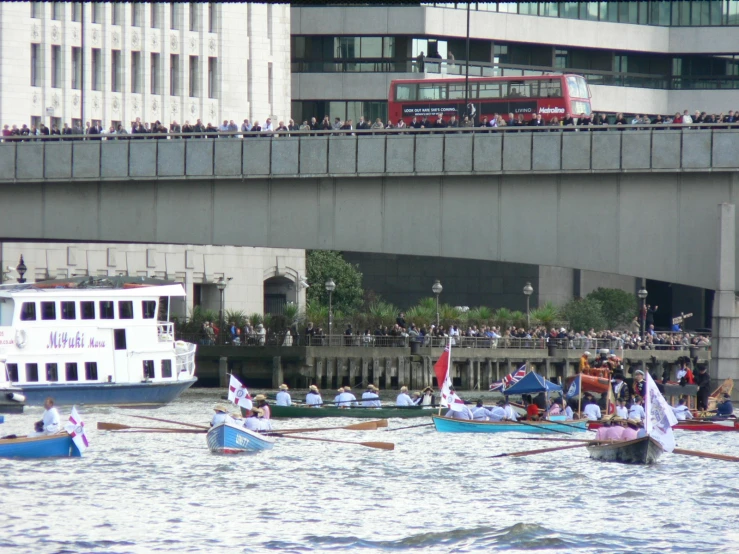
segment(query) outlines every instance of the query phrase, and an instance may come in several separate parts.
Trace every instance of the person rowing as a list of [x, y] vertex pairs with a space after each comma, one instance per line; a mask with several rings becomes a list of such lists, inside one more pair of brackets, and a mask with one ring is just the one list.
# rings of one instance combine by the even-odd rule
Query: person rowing
[[45, 410], [41, 420], [35, 423], [35, 432], [28, 436], [35, 436], [50, 435], [58, 433], [60, 430], [60, 416], [52, 397], [48, 397], [45, 399], [44, 406]]
[[255, 407], [247, 414], [247, 416], [243, 424], [246, 429], [257, 432], [270, 431], [272, 430], [271, 422], [267, 419], [264, 419], [264, 412], [261, 408]]
[[322, 407], [323, 401], [318, 388], [316, 385], [310, 385], [309, 391], [306, 396], [305, 404], [313, 408], [317, 408]]
[[362, 395], [362, 406], [366, 408], [381, 408], [381, 401], [379, 396], [377, 387], [372, 384], [368, 384], [367, 389]]
[[357, 400], [355, 396], [351, 391], [351, 387], [347, 385], [348, 386], [343, 387], [342, 392], [335, 398], [335, 402], [336, 402], [339, 408], [349, 409], [353, 406], [358, 406]]
[[683, 421], [693, 419], [693, 416], [690, 410], [686, 404], [686, 400], [684, 397], [680, 397], [677, 407], [672, 407], [673, 412], [675, 416], [678, 421]]
[[235, 424], [235, 420], [228, 414], [228, 407], [222, 404], [216, 404], [213, 409], [215, 413], [210, 423], [211, 427], [215, 427], [216, 426], [224, 423]]
[[396, 406], [407, 407], [414, 406], [414, 402], [412, 398], [408, 394], [408, 389], [406, 386], [402, 386], [398, 395], [396, 399]]
[[276, 396], [276, 400], [275, 404], [278, 406], [292, 406], [291, 396], [288, 392], [288, 385], [282, 383], [279, 388], [280, 389]]
[[254, 399], [255, 404], [256, 402], [256, 407], [261, 408], [263, 412], [263, 417], [267, 420], [271, 419], [271, 410], [267, 402], [266, 397], [262, 394], [258, 394]]

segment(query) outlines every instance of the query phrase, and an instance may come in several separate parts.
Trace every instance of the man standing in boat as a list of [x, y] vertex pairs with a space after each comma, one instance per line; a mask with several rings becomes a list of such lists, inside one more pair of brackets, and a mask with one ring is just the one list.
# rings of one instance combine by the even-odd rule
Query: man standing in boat
[[708, 410], [708, 399], [710, 392], [710, 380], [706, 365], [701, 365], [697, 376], [696, 377], [696, 384], [698, 385], [697, 398], [697, 406], [698, 410]]
[[614, 397], [617, 401], [623, 399], [627, 404], [630, 398], [630, 394], [629, 389], [624, 380], [623, 372], [618, 371], [614, 373], [613, 378], [612, 388], [613, 388]]
[[35, 427], [36, 432], [31, 436], [50, 435], [60, 432], [60, 416], [58, 411], [54, 405], [54, 399], [51, 397], [47, 397], [44, 403], [45, 410], [41, 421], [36, 422]]
[[643, 398], [646, 392], [646, 383], [644, 379], [644, 373], [640, 368], [634, 374], [633, 392], [635, 396], [639, 396]]

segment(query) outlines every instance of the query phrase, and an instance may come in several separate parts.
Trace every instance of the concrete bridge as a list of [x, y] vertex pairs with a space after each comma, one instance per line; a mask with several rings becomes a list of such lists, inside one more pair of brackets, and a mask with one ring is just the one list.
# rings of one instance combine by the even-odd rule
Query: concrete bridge
[[505, 132], [393, 133], [378, 132], [364, 136], [300, 136], [200, 139], [0, 142], [0, 237], [11, 240], [110, 241], [209, 244], [326, 249], [469, 258], [567, 267], [654, 279], [716, 290], [713, 359], [730, 369], [712, 372], [713, 378], [739, 377], [739, 327], [735, 303], [737, 252], [735, 204], [739, 198], [739, 131], [723, 128], [636, 131], [632, 130], [528, 132], [509, 129]]

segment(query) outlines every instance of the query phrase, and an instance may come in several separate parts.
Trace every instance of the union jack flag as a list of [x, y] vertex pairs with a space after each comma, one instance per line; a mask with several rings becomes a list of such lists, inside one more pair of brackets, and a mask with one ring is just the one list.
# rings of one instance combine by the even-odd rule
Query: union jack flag
[[502, 381], [498, 382], [491, 383], [489, 390], [494, 391], [498, 390], [502, 392], [522, 379], [526, 374], [526, 368], [525, 364], [517, 369], [517, 371], [504, 377]]

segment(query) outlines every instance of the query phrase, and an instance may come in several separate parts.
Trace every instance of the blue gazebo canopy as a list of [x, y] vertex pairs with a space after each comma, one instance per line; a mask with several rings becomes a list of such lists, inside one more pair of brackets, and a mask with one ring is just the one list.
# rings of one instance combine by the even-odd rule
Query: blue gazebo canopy
[[530, 372], [515, 384], [503, 391], [503, 395], [518, 395], [545, 392], [562, 391], [562, 387], [555, 383], [547, 380], [535, 372]]

